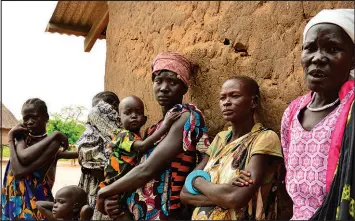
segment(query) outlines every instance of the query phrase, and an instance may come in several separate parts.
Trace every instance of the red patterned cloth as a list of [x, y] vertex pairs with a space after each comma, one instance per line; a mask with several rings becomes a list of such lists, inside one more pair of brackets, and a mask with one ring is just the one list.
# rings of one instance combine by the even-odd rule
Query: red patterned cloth
[[[178, 104], [170, 111], [174, 110], [183, 113], [189, 111], [190, 115], [184, 126], [181, 152], [172, 161], [169, 166], [162, 168], [162, 172], [143, 186], [134, 191], [127, 200], [127, 205], [135, 220], [162, 220], [182, 218], [183, 208], [180, 199], [180, 192], [187, 176], [197, 165], [201, 160], [203, 155], [210, 144], [208, 138], [207, 129], [205, 125], [205, 121], [201, 111], [191, 104]], [[163, 119], [148, 129], [145, 135], [145, 139], [150, 136], [161, 127]], [[152, 152], [165, 137], [165, 134], [159, 141], [154, 144], [151, 148], [141, 159], [140, 164], [144, 163], [149, 157]]]
[[164, 52], [159, 54], [154, 58], [154, 60], [152, 66], [152, 74], [159, 74], [161, 70], [168, 70], [173, 72], [177, 74], [178, 78], [182, 80], [186, 87], [188, 87], [190, 78], [190, 76], [192, 69], [192, 65], [190, 61], [178, 53], [176, 52]]

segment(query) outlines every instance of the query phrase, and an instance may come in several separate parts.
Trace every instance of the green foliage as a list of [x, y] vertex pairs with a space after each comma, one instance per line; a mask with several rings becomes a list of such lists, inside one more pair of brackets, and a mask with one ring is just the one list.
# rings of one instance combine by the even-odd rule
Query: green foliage
[[3, 147], [2, 145], [2, 157], [4, 157], [9, 158], [10, 156], [10, 151], [8, 146], [4, 145]]
[[47, 132], [49, 135], [55, 131], [59, 131], [66, 135], [68, 139], [69, 144], [74, 145], [85, 130], [83, 123], [78, 120], [78, 118], [81, 114], [81, 106], [76, 108], [80, 110], [80, 114], [77, 114], [77, 112], [75, 112], [75, 108], [70, 107], [72, 112], [68, 114], [68, 109], [70, 108], [64, 108], [61, 113], [57, 113], [53, 114], [52, 115], [47, 125]]
[[56, 118], [54, 119], [50, 119], [47, 126], [47, 131], [49, 135], [55, 131], [59, 131], [66, 135], [68, 138], [69, 145], [70, 144], [74, 145], [81, 135], [85, 130], [85, 129], [84, 125], [74, 120], [69, 120], [65, 121], [61, 119]]

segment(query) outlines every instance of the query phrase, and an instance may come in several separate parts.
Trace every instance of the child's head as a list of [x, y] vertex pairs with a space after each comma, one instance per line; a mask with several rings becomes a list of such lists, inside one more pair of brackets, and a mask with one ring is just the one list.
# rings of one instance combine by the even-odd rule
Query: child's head
[[52, 211], [54, 218], [59, 219], [69, 220], [73, 219], [77, 219], [79, 218], [82, 207], [86, 205], [88, 202], [87, 197], [87, 193], [82, 189], [77, 186], [73, 185], [71, 185], [62, 188], [58, 190], [55, 197], [54, 204]]
[[118, 97], [114, 92], [108, 91], [104, 91], [95, 95], [92, 100], [92, 107], [93, 107], [98, 104], [99, 101], [102, 100], [107, 103], [108, 103], [113, 106], [113, 107], [117, 112], [118, 110], [118, 106], [120, 102], [120, 101]]
[[46, 104], [45, 102], [38, 98], [31, 98], [33, 99], [29, 99], [23, 104], [22, 109], [23, 125], [34, 135], [38, 135], [42, 134], [46, 132], [46, 125], [49, 119], [49, 117]]
[[140, 128], [146, 123], [147, 119], [147, 118], [144, 114], [144, 106], [143, 101], [139, 98], [135, 96], [128, 96], [121, 101], [119, 105], [119, 112], [121, 120], [122, 125], [125, 129], [135, 133], [139, 133]]

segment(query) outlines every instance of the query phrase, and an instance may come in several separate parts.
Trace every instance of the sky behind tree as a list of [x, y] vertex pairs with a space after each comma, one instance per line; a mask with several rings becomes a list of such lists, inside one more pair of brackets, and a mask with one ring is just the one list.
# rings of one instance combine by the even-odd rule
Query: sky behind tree
[[[50, 113], [60, 112], [61, 109], [68, 106], [83, 106], [89, 109], [91, 105], [91, 99], [97, 93], [104, 90], [105, 59], [106, 57], [106, 44], [105, 40], [97, 40], [90, 53], [84, 52], [84, 37], [80, 37], [49, 33], [45, 32], [46, 27], [56, 7], [57, 1], [47, 1], [13, 2], [7, 1], [2, 3], [2, 103], [14, 114], [16, 118], [21, 119], [21, 111], [22, 105], [27, 99], [36, 97], [40, 98], [46, 102]], [[87, 111], [86, 110], [82, 120], [86, 118]]]

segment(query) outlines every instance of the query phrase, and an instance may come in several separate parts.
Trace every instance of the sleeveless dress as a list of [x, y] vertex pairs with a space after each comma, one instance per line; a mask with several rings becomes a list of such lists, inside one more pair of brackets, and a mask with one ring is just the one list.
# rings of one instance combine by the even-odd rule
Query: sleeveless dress
[[[40, 176], [40, 172], [36, 171], [32, 174], [20, 179], [15, 179], [13, 172], [11, 168], [11, 162], [9, 161], [6, 167], [3, 183], [3, 187], [1, 192], [2, 212], [2, 220], [15, 220], [19, 219], [28, 220], [42, 220], [45, 218], [37, 208], [35, 203], [38, 201], [54, 201], [54, 199], [51, 192], [54, 182], [50, 177], [46, 174], [41, 182]], [[45, 137], [40, 138], [28, 137], [26, 140], [27, 145], [29, 146], [34, 144], [45, 138]]]

